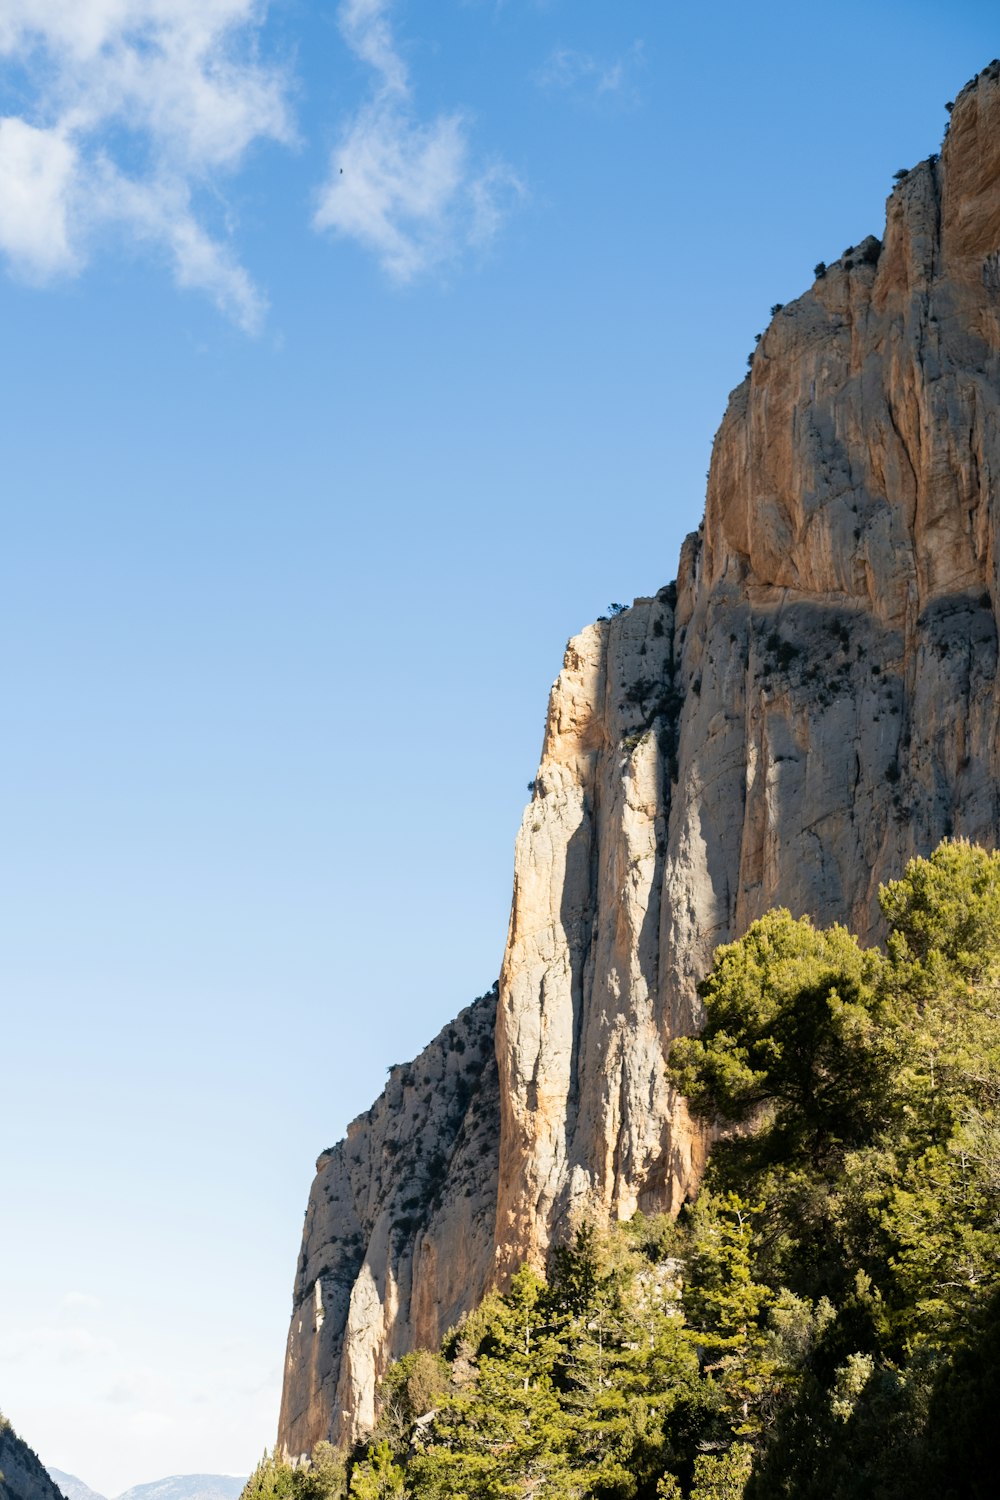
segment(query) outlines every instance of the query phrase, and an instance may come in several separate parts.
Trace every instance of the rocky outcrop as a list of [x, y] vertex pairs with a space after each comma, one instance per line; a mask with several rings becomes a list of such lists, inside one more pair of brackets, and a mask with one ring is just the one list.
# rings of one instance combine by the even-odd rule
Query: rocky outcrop
[[[685, 542], [676, 584], [585, 630], [571, 642], [551, 697], [541, 765], [517, 843], [512, 913], [496, 1014], [497, 1097], [491, 1060], [461, 1074], [480, 1110], [475, 1128], [499, 1155], [464, 1198], [465, 1146], [445, 1129], [442, 1149], [456, 1163], [444, 1177], [439, 1207], [390, 1242], [391, 1210], [405, 1177], [386, 1162], [381, 1143], [414, 1106], [396, 1082], [355, 1132], [366, 1141], [357, 1161], [349, 1141], [324, 1162], [308, 1213], [280, 1438], [296, 1452], [313, 1436], [354, 1433], [371, 1418], [373, 1381], [389, 1356], [425, 1340], [525, 1257], [541, 1261], [552, 1239], [580, 1216], [628, 1216], [638, 1208], [675, 1208], [697, 1180], [706, 1145], [665, 1080], [670, 1041], [697, 1024], [696, 984], [717, 945], [778, 903], [878, 938], [877, 885], [951, 833], [996, 845], [1000, 816], [997, 677], [998, 509], [1000, 502], [1000, 64], [993, 64], [957, 97], [943, 151], [908, 172], [888, 199], [885, 237], [850, 248], [797, 302], [776, 310], [715, 438], [703, 526]], [[359, 1237], [318, 1294], [333, 1232]], [[453, 1119], [452, 1075], [444, 1073], [425, 1117]], [[440, 1266], [468, 1236], [469, 1268], [446, 1285]], [[306, 1332], [311, 1297], [324, 1306], [324, 1336]], [[316, 1198], [325, 1172], [334, 1196]]]
[[996, 554], [1000, 434], [1000, 87], [993, 67], [958, 99], [944, 152], [910, 172], [890, 197], [885, 238], [850, 249], [797, 303], [778, 309], [731, 401], [714, 446], [704, 525], [685, 545], [677, 589], [586, 631], [572, 643], [551, 701], [542, 766], [520, 836], [498, 1029], [503, 1124], [497, 1238], [501, 1266], [543, 1253], [554, 1228], [574, 1211], [627, 1214], [646, 1202], [673, 1208], [696, 1176], [701, 1144], [663, 1078], [668, 1042], [694, 1024], [694, 988], [715, 947], [777, 903], [876, 936], [878, 882], [952, 832], [993, 843], [998, 826]]
[[16, 1433], [6, 1419], [0, 1413], [0, 1500], [65, 1500], [35, 1453]]
[[697, 1175], [703, 1145], [670, 1092], [663, 1063], [671, 1037], [690, 1027], [693, 1014], [691, 987], [666, 994], [660, 978], [661, 910], [682, 739], [683, 667], [677, 653], [677, 590], [672, 587], [587, 630], [571, 642], [550, 700], [542, 760], [517, 843], [512, 914], [502, 975], [497, 1039], [501, 1086], [501, 1161], [496, 1233], [498, 1271], [506, 1274], [527, 1256], [540, 1261], [554, 1227], [577, 1216], [630, 1217], [637, 1207], [670, 1206]]
[[279, 1433], [279, 1444], [294, 1457], [309, 1453], [320, 1439], [350, 1437], [373, 1424], [376, 1380], [388, 1361], [415, 1347], [434, 1347], [463, 1311], [480, 1299], [491, 1279], [494, 1258], [493, 1227], [497, 1188], [499, 1109], [494, 1042], [495, 988], [461, 1013], [412, 1063], [392, 1067], [386, 1089], [369, 1111], [351, 1123], [345, 1140], [320, 1156], [307, 1210], [287, 1348]]

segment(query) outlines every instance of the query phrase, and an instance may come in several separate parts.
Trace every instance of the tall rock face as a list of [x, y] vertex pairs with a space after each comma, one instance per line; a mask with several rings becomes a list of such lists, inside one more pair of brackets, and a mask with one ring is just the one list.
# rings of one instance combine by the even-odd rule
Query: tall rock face
[[494, 1034], [496, 995], [494, 990], [467, 1008], [410, 1064], [393, 1067], [386, 1089], [369, 1111], [351, 1123], [345, 1140], [320, 1156], [307, 1210], [287, 1348], [279, 1432], [279, 1445], [294, 1457], [310, 1453], [319, 1440], [349, 1438], [373, 1425], [376, 1381], [388, 1362], [415, 1347], [434, 1347], [461, 1313], [480, 1299], [492, 1279], [494, 1255], [493, 1230], [497, 1189], [499, 1110]]
[[[777, 310], [727, 411], [714, 445], [703, 525], [684, 545], [677, 582], [573, 639], [550, 700], [542, 760], [517, 843], [513, 906], [495, 1016], [495, 1059], [476, 1043], [459, 1072], [439, 1038], [410, 1070], [436, 1080], [419, 1119], [423, 1152], [439, 1150], [450, 1166], [404, 1231], [392, 1215], [413, 1170], [386, 1153], [385, 1142], [414, 1134], [417, 1088], [397, 1080], [336, 1152], [322, 1159], [309, 1211], [296, 1294], [280, 1440], [295, 1453], [324, 1435], [351, 1436], [371, 1421], [373, 1384], [390, 1357], [426, 1341], [524, 1258], [538, 1260], [575, 1219], [678, 1206], [697, 1181], [706, 1145], [665, 1079], [670, 1041], [698, 1024], [696, 985], [716, 948], [773, 905], [849, 924], [867, 941], [879, 938], [877, 885], [950, 834], [996, 845], [1000, 826], [1000, 751], [996, 683], [1000, 467], [1000, 62], [969, 84], [957, 99], [943, 149], [900, 181], [888, 201], [885, 237], [848, 250], [797, 302]], [[494, 1023], [483, 1001], [459, 1023], [483, 1039]]]
[[[542, 760], [517, 843], [512, 913], [501, 980], [497, 1032], [502, 1127], [496, 1237], [498, 1270], [506, 1274], [527, 1256], [540, 1261], [554, 1229], [576, 1217], [629, 1217], [638, 1208], [671, 1206], [695, 1179], [703, 1145], [666, 1083], [665, 1058], [671, 1039], [694, 1024], [693, 987], [674, 982], [663, 965], [665, 906], [678, 898], [690, 905], [697, 884], [677, 843], [676, 805], [687, 758], [683, 654], [678, 651], [678, 622], [690, 609], [690, 598], [672, 586], [653, 600], [638, 600], [617, 618], [590, 627], [572, 641], [550, 699]], [[704, 952], [713, 947], [712, 933], [704, 933]], [[698, 959], [684, 953], [694, 974]]]

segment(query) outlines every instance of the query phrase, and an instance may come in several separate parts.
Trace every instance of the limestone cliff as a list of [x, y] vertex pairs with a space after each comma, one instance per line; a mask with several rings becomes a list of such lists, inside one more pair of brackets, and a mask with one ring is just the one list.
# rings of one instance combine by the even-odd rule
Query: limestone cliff
[[351, 1435], [373, 1424], [376, 1379], [388, 1361], [415, 1347], [433, 1347], [464, 1310], [480, 1299], [491, 1279], [494, 1256], [493, 1229], [497, 1189], [499, 1110], [494, 1041], [495, 989], [464, 1010], [412, 1063], [393, 1068], [386, 1089], [369, 1111], [351, 1123], [345, 1140], [320, 1156], [307, 1210], [287, 1348], [279, 1434], [280, 1444], [293, 1455], [308, 1454], [320, 1438]]
[[[714, 445], [703, 526], [684, 544], [677, 583], [575, 637], [551, 696], [542, 760], [517, 843], [512, 913], [496, 1011], [496, 1064], [477, 1044], [459, 1071], [440, 1037], [409, 1071], [435, 1083], [416, 1114], [420, 1085], [397, 1080], [336, 1152], [322, 1159], [310, 1207], [296, 1292], [280, 1440], [295, 1453], [327, 1433], [352, 1434], [371, 1420], [373, 1382], [389, 1357], [436, 1334], [524, 1257], [541, 1260], [551, 1239], [580, 1214], [629, 1216], [636, 1208], [675, 1207], [696, 1181], [705, 1146], [665, 1079], [670, 1040], [697, 1023], [696, 983], [715, 948], [775, 903], [877, 937], [877, 884], [950, 833], [995, 845], [1000, 818], [1000, 755], [996, 688], [1000, 456], [1000, 62], [971, 82], [957, 99], [943, 150], [906, 174], [888, 200], [885, 236], [846, 251], [797, 302], [778, 309], [729, 405]], [[412, 1135], [452, 1163], [429, 1199], [417, 1195], [408, 1229], [391, 1227], [413, 1166], [386, 1158], [385, 1141]], [[484, 1039], [493, 1022], [475, 1007], [459, 1024]], [[480, 1150], [483, 1164], [466, 1190], [464, 1175]]]

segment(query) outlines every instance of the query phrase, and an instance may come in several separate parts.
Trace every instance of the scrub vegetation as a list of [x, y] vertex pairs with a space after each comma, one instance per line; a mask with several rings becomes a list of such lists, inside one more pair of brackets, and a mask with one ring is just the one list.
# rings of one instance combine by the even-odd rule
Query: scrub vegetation
[[670, 1069], [693, 1110], [718, 1132], [701, 1190], [676, 1220], [638, 1217], [607, 1232], [586, 1224], [553, 1253], [544, 1278], [524, 1266], [504, 1295], [494, 1293], [434, 1350], [412, 1353], [389, 1369], [381, 1385], [377, 1429], [350, 1454], [321, 1444], [310, 1465], [288, 1466], [267, 1455], [249, 1482], [243, 1500], [330, 1500], [412, 1496], [416, 1500], [738, 1500], [903, 1500], [993, 1496], [1000, 1453], [996, 1419], [1000, 1376], [1000, 855], [950, 841], [880, 891], [888, 935], [885, 950], [864, 949], [844, 927], [822, 930], [781, 910], [770, 913], [718, 953], [701, 990], [705, 1019], [701, 1035], [675, 1043]]

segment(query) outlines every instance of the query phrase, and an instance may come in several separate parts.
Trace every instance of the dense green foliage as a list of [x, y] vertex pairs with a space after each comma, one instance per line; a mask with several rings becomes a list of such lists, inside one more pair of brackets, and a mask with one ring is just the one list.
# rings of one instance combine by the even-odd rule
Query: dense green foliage
[[996, 1494], [1000, 1469], [1000, 1137], [1000, 857], [963, 843], [947, 843], [880, 892], [889, 934], [886, 951], [865, 950], [841, 927], [822, 931], [779, 910], [756, 922], [740, 941], [720, 948], [701, 990], [706, 1020], [700, 1036], [675, 1043], [670, 1070], [694, 1109], [719, 1131], [703, 1187], [676, 1223], [638, 1218], [606, 1235], [585, 1227], [552, 1257], [546, 1280], [522, 1268], [505, 1296], [494, 1294], [447, 1338], [440, 1355], [410, 1355], [389, 1371], [380, 1391], [380, 1420], [370, 1442], [351, 1455], [320, 1452], [312, 1468], [293, 1471], [269, 1461], [254, 1477], [245, 1500], [326, 1500], [410, 1495], [419, 1500], [575, 1500], [821, 1500], [959, 1500]]

